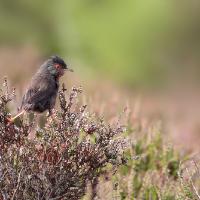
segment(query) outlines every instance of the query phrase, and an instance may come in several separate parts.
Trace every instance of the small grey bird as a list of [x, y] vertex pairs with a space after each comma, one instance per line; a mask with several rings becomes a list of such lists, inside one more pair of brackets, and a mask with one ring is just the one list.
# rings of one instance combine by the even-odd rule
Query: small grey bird
[[49, 115], [51, 115], [56, 102], [56, 98], [58, 93], [59, 85], [59, 78], [64, 75], [65, 70], [72, 71], [74, 70], [69, 69], [63, 59], [57, 56], [52, 56], [45, 62], [41, 66], [37, 72], [33, 77], [31, 82], [23, 97], [19, 113], [14, 117], [10, 119], [8, 119], [9, 124], [10, 123], [14, 122], [14, 120], [26, 112], [31, 112], [31, 111], [39, 113], [41, 113], [47, 110], [49, 111]]

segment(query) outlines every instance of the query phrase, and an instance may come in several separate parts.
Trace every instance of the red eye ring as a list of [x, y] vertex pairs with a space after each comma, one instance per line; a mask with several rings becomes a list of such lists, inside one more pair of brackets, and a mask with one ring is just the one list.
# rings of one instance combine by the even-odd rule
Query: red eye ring
[[56, 64], [53, 66], [57, 69], [59, 69], [61, 67], [60, 64]]

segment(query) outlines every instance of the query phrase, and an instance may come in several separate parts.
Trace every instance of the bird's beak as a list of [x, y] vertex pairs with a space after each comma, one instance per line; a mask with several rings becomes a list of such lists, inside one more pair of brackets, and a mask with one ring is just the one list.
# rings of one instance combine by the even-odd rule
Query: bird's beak
[[66, 68], [65, 71], [75, 72], [73, 71], [75, 70], [68, 68]]

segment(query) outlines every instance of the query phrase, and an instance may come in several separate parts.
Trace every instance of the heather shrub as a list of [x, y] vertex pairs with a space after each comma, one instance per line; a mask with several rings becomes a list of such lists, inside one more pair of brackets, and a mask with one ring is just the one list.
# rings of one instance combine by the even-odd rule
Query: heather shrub
[[[8, 104], [16, 94], [9, 91], [7, 80], [5, 78], [4, 85], [0, 92], [0, 199], [6, 200], [7, 199], [30, 199], [49, 199], [53, 200], [60, 199], [80, 199], [85, 195], [87, 186], [90, 182], [91, 188], [91, 199], [95, 198], [97, 193], [96, 188], [98, 184], [98, 178], [108, 170], [107, 165], [112, 166], [109, 170], [115, 169], [124, 162], [124, 150], [127, 146], [127, 142], [121, 135], [124, 131], [124, 127], [119, 121], [112, 125], [105, 122], [103, 118], [99, 118], [87, 112], [87, 105], [80, 105], [77, 100], [78, 95], [82, 92], [81, 88], [72, 88], [71, 92], [68, 93], [63, 84], [62, 89], [59, 93], [60, 111], [54, 111], [54, 119], [48, 117], [43, 127], [37, 128], [35, 120], [23, 119], [19, 119], [15, 124], [7, 125], [6, 120], [9, 117]], [[36, 137], [33, 141], [27, 137], [32, 131], [36, 131]]]

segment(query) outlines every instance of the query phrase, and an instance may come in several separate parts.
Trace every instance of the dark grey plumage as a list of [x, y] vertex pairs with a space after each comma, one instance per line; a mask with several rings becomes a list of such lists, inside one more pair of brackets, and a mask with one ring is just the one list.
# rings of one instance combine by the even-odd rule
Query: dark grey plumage
[[21, 110], [37, 112], [41, 113], [47, 110], [51, 113], [51, 110], [54, 108], [59, 87], [59, 79], [64, 73], [64, 69], [67, 69], [67, 66], [63, 59], [57, 56], [53, 56], [47, 60], [39, 69], [35, 75], [34, 75], [30, 84], [24, 96], [23, 97], [21, 106]]

